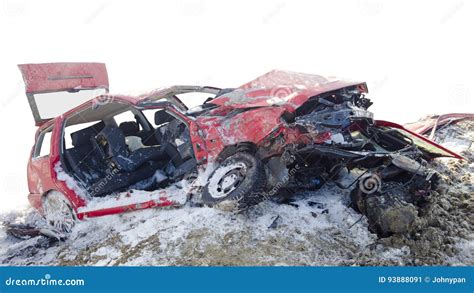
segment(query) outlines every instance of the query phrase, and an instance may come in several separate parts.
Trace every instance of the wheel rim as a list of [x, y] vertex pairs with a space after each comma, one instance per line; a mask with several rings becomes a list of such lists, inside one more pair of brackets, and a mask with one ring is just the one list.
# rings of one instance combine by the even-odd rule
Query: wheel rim
[[240, 186], [240, 185], [244, 180], [246, 176], [248, 168], [246, 164], [242, 162], [238, 162], [230, 165], [218, 167], [209, 181], [209, 193], [213, 198], [217, 199], [221, 199], [226, 197]]
[[55, 192], [51, 192], [44, 198], [43, 203], [43, 208], [45, 216], [47, 222], [54, 230], [62, 232], [70, 233], [75, 223], [75, 218], [72, 210], [69, 204], [66, 199], [62, 194]]

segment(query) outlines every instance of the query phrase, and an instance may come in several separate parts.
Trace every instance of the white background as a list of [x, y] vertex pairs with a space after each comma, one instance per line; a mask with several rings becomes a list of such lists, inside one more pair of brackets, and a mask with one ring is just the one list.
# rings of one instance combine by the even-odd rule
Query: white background
[[376, 1], [372, 0], [348, 1], [232, 1], [186, 0], [164, 1], [68, 1], [2, 0], [0, 8], [0, 123], [1, 127], [0, 210], [6, 210], [25, 203], [27, 194], [26, 165], [35, 130], [34, 123], [23, 90], [22, 78], [15, 64], [24, 63], [79, 61], [105, 62], [108, 69], [112, 92], [135, 92], [173, 84], [200, 84], [227, 87], [238, 86], [272, 69], [282, 69], [327, 75], [332, 75], [367, 81], [376, 118], [405, 123], [431, 113], [460, 112], [473, 112], [473, 89], [474, 47], [473, 43], [474, 5], [473, 1]]

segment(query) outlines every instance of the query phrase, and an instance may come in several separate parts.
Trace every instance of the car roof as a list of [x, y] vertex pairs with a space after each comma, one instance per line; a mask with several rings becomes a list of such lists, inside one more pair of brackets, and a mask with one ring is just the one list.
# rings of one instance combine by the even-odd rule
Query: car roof
[[[111, 94], [104, 94], [89, 100], [69, 110], [63, 114], [48, 121], [40, 127], [41, 130], [51, 126], [58, 117], [69, 119], [68, 124], [71, 125], [99, 120], [103, 118], [125, 110], [131, 106], [145, 106], [151, 103], [155, 104], [162, 101], [162, 105], [172, 105], [185, 112], [188, 108], [175, 96], [178, 94], [193, 92], [203, 92], [216, 94], [221, 89], [212, 87], [192, 86], [170, 86], [156, 89], [146, 93], [137, 95]], [[75, 114], [80, 113], [80, 115]]]
[[[334, 77], [326, 77], [319, 75], [310, 74], [279, 70], [273, 70], [244, 84], [235, 90], [217, 97], [208, 103], [219, 105], [230, 105], [237, 108], [268, 106], [287, 104], [295, 108], [299, 106], [303, 103], [311, 96], [334, 90], [352, 86], [356, 86], [360, 92], [367, 92], [367, 85], [363, 82], [349, 81]], [[104, 94], [90, 100], [68, 111], [61, 116], [69, 117], [80, 111], [84, 111], [88, 107], [99, 107], [103, 104], [112, 101], [137, 106], [145, 105], [149, 103], [154, 103], [160, 100], [164, 100], [176, 106], [184, 112], [188, 108], [175, 96], [179, 94], [194, 92], [203, 92], [217, 95], [221, 89], [219, 88], [207, 86], [177, 85], [158, 88], [146, 93], [137, 95], [113, 94]], [[47, 123], [43, 126], [49, 127], [52, 124], [53, 120]], [[99, 118], [98, 114], [90, 115]]]

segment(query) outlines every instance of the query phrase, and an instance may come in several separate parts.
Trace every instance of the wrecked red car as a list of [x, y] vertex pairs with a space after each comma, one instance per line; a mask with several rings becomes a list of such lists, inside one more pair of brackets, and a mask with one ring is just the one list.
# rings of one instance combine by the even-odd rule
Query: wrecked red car
[[[230, 205], [234, 211], [240, 211], [273, 196], [282, 190], [294, 188], [315, 189], [336, 178], [341, 169], [359, 169], [364, 170], [353, 189], [355, 208], [364, 209], [358, 202], [366, 195], [379, 192], [382, 182], [398, 182], [422, 197], [430, 191], [434, 173], [426, 167], [426, 161], [441, 156], [461, 158], [458, 155], [395, 123], [374, 120], [373, 115], [368, 109], [372, 103], [366, 96], [368, 92], [366, 83], [284, 71], [272, 71], [237, 88], [225, 89], [203, 86], [177, 86], [162, 88], [140, 96], [114, 95], [108, 93], [109, 84], [105, 65], [98, 63], [51, 63], [19, 65], [26, 85], [26, 94], [38, 129], [28, 164], [29, 200], [57, 230], [70, 231], [75, 220], [154, 207], [176, 206], [183, 203], [173, 198], [165, 187], [174, 185], [179, 189], [186, 182], [200, 187], [192, 189], [204, 205], [217, 206]], [[208, 94], [207, 100], [199, 106], [189, 109], [178, 97], [183, 94], [191, 95]], [[204, 181], [196, 179], [206, 173]]]

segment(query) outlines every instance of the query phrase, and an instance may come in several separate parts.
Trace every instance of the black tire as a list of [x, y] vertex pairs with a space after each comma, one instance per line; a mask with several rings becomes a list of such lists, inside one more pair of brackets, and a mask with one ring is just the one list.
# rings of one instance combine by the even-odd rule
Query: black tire
[[262, 162], [250, 153], [244, 152], [239, 152], [225, 159], [219, 165], [211, 174], [205, 187], [202, 194], [202, 200], [205, 205], [221, 207], [226, 203], [233, 203], [222, 209], [239, 212], [259, 203], [265, 199], [266, 173]]

